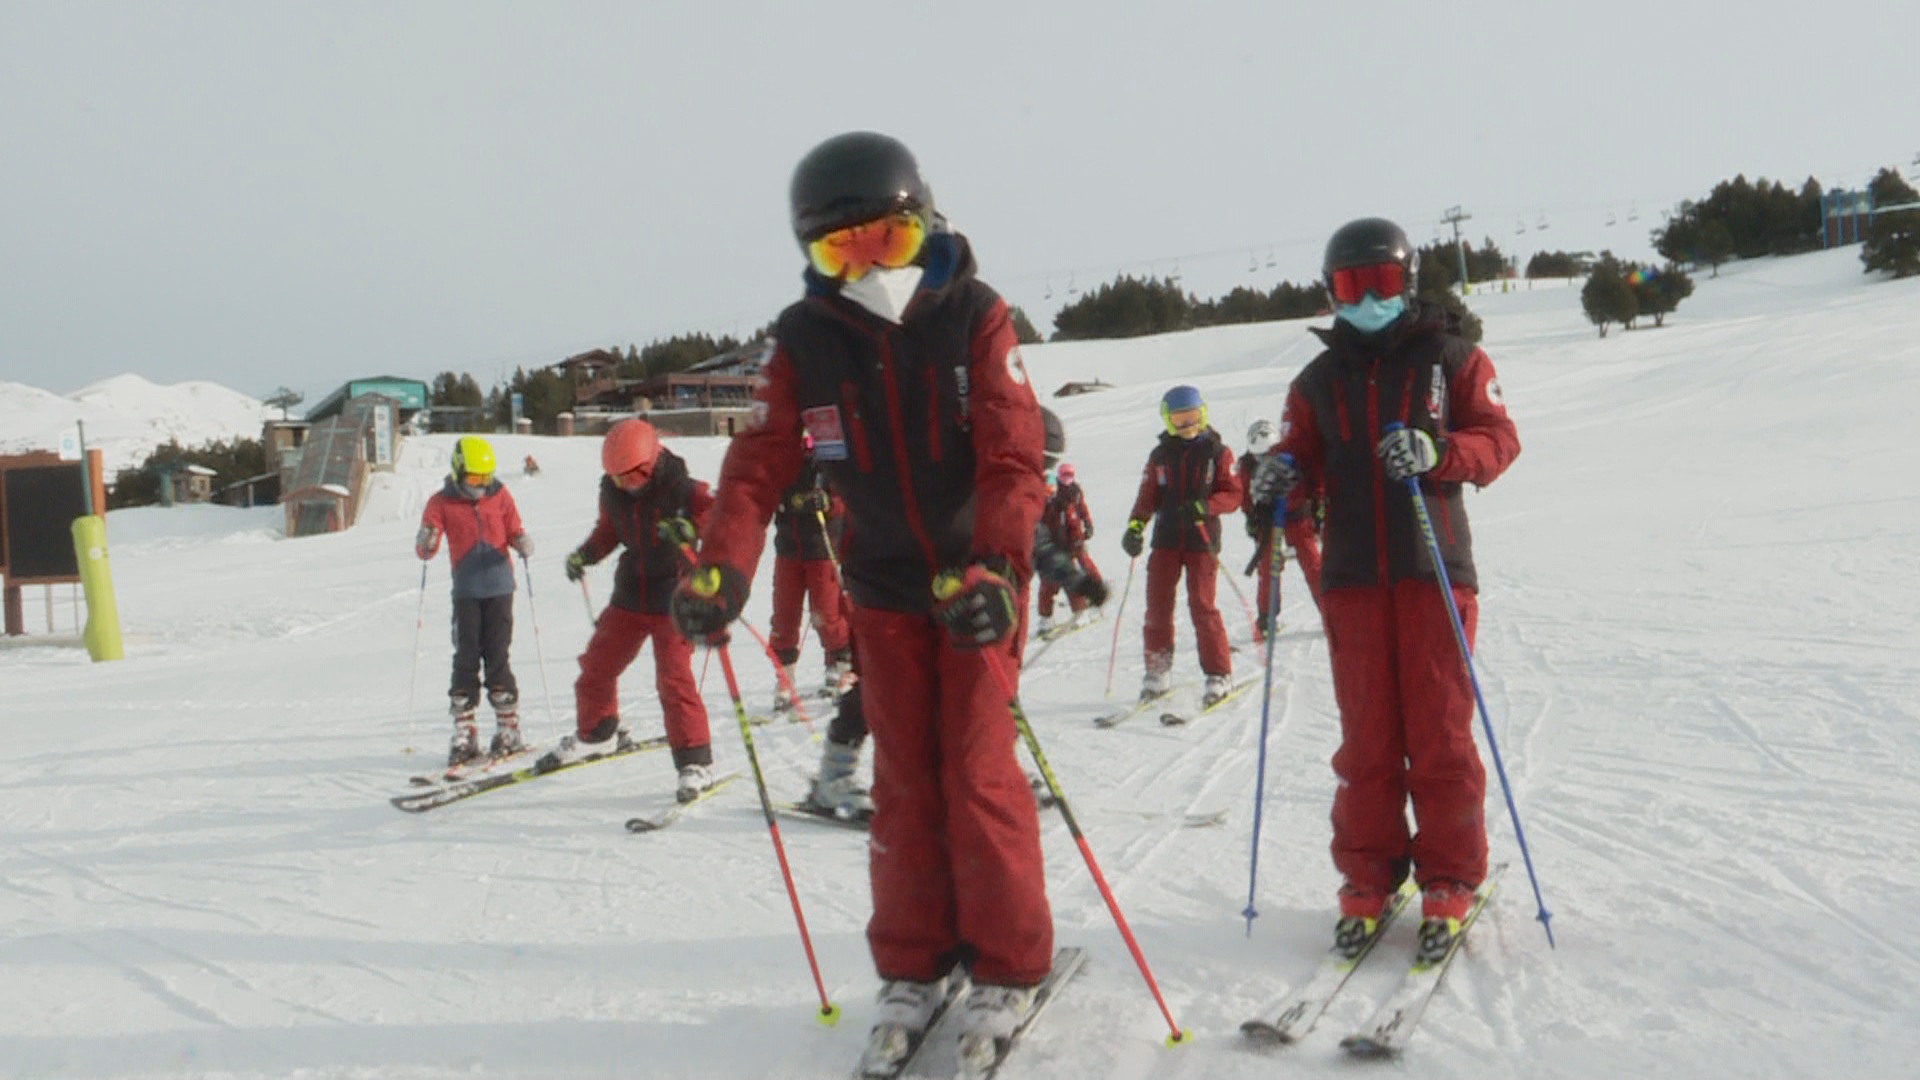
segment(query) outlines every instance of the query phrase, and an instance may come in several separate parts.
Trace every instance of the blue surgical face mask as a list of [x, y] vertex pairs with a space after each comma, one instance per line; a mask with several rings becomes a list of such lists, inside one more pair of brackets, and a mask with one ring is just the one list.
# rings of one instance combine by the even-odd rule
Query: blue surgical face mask
[[1386, 328], [1406, 312], [1406, 297], [1402, 295], [1383, 300], [1368, 292], [1357, 305], [1335, 305], [1335, 317], [1348, 323], [1363, 334], [1374, 334]]

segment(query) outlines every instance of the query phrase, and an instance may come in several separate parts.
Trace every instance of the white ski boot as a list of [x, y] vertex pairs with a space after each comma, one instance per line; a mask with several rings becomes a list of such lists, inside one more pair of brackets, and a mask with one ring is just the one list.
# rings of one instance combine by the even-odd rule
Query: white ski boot
[[824, 746], [819, 772], [809, 793], [809, 802], [818, 808], [848, 819], [865, 819], [873, 814], [873, 806], [870, 793], [857, 785], [859, 747], [837, 743], [829, 739]]
[[960, 1007], [958, 1053], [963, 1070], [968, 1075], [983, 1075], [996, 1065], [1031, 1008], [1035, 997], [1034, 988], [975, 984]]
[[476, 718], [477, 696], [459, 692], [449, 694], [449, 710], [453, 723], [453, 732], [450, 740], [447, 767], [453, 769], [469, 764], [482, 756], [478, 742]]
[[[860, 1071], [862, 1076], [895, 1076], [904, 1061], [913, 1054], [946, 999], [948, 979], [943, 977], [932, 981], [889, 980], [882, 985], [878, 997], [879, 1004], [867, 1046], [861, 1058]], [[956, 973], [953, 978], [960, 979], [966, 976]]]
[[715, 779], [711, 765], [702, 764], [687, 764], [679, 768], [676, 798], [679, 803], [689, 803], [695, 801], [714, 786]]
[[1202, 701], [1203, 707], [1210, 708], [1226, 698], [1232, 691], [1231, 676], [1227, 674], [1206, 675]]
[[517, 717], [517, 693], [509, 690], [493, 690], [488, 693], [489, 702], [496, 715], [496, 729], [489, 748], [489, 756], [497, 760], [525, 749]]

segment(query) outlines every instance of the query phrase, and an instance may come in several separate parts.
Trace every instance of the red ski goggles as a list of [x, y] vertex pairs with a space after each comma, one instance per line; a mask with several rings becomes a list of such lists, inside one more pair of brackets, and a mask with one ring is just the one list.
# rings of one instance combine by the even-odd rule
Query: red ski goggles
[[1407, 286], [1405, 267], [1396, 261], [1337, 269], [1328, 273], [1328, 285], [1335, 301], [1344, 305], [1358, 304], [1370, 291], [1379, 299], [1390, 299], [1404, 293]]
[[825, 277], [856, 282], [874, 267], [897, 269], [911, 265], [920, 255], [927, 237], [926, 223], [913, 213], [897, 213], [878, 219], [833, 230], [810, 242], [807, 251], [813, 268]]

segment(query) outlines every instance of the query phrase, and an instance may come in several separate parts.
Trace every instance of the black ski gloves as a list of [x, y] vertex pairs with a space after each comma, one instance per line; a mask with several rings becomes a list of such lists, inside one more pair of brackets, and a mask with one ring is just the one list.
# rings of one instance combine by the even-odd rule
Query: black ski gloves
[[677, 586], [670, 600], [670, 613], [676, 628], [686, 637], [694, 642], [715, 645], [725, 644], [727, 640], [726, 627], [740, 615], [747, 597], [750, 583], [742, 574], [728, 566], [708, 565], [699, 568]]
[[946, 629], [952, 644], [961, 648], [975, 648], [996, 643], [1012, 633], [1019, 620], [1020, 612], [1011, 571], [1002, 559], [983, 559], [960, 569], [944, 571], [933, 580], [932, 587], [936, 602], [933, 613]]

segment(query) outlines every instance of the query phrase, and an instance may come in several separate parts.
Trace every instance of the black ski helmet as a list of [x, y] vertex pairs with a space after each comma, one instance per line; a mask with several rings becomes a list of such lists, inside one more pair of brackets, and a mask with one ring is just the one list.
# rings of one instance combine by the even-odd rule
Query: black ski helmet
[[1052, 470], [1065, 451], [1066, 439], [1062, 422], [1054, 412], [1043, 405], [1041, 408], [1044, 432], [1044, 464], [1047, 469]]
[[791, 226], [801, 247], [837, 228], [872, 220], [903, 210], [919, 214], [931, 227], [934, 220], [933, 197], [907, 147], [896, 139], [875, 132], [849, 132], [826, 140], [807, 153], [795, 168], [790, 185]]
[[1331, 296], [1331, 275], [1334, 270], [1392, 262], [1400, 263], [1405, 270], [1408, 294], [1416, 291], [1419, 255], [1402, 228], [1392, 221], [1383, 218], [1371, 217], [1354, 220], [1338, 228], [1328, 242], [1325, 250], [1322, 281]]

